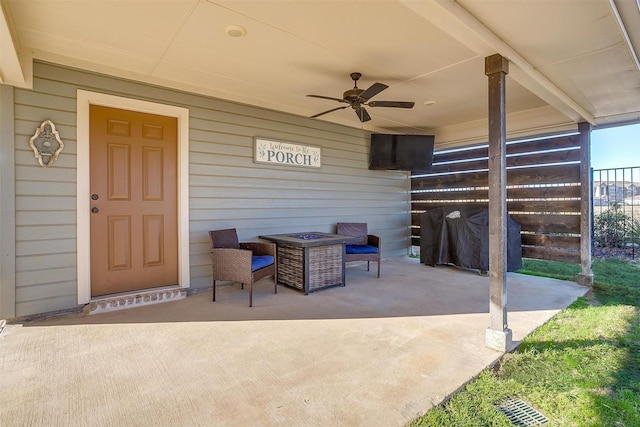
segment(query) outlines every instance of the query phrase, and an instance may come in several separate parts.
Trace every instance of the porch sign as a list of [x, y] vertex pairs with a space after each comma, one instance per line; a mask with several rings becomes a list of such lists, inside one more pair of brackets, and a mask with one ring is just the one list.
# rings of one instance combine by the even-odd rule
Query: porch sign
[[321, 159], [320, 148], [316, 147], [300, 145], [264, 139], [255, 137], [255, 150], [254, 159], [256, 163], [264, 163], [281, 165], [319, 168], [321, 165]]

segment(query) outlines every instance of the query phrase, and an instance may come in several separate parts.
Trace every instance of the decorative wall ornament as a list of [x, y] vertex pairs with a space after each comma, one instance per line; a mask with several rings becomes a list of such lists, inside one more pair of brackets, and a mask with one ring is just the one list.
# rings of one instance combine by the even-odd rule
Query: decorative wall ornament
[[39, 164], [44, 168], [51, 167], [64, 147], [64, 144], [60, 138], [58, 132], [56, 131], [54, 123], [49, 120], [44, 120], [30, 140], [30, 145], [34, 152], [35, 156], [38, 160]]

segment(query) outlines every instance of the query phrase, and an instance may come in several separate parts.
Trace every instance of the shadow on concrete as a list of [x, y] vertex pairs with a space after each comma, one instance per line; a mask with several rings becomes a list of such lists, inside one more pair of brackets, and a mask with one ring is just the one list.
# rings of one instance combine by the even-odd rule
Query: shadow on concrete
[[[0, 369], [6, 393], [0, 394], [0, 425], [84, 426], [89, 425], [159, 425], [274, 426], [289, 425], [404, 426], [442, 401], [504, 354], [484, 346], [489, 317], [488, 279], [475, 272], [446, 267], [428, 267], [408, 258], [382, 260], [381, 278], [357, 265], [347, 270], [347, 285], [304, 295], [298, 291], [281, 287], [276, 296], [268, 279], [254, 289], [254, 308], [248, 308], [248, 292], [236, 285], [219, 289], [216, 303], [211, 302], [211, 291], [198, 293], [181, 300], [101, 314], [65, 316], [7, 326], [0, 344]], [[509, 322], [516, 343], [588, 290], [573, 283], [515, 274], [508, 274]]]
[[[489, 277], [479, 275], [478, 271], [462, 269], [451, 266], [427, 266], [412, 258], [403, 257], [383, 260], [380, 278], [376, 278], [374, 271], [368, 272], [364, 265], [347, 266], [347, 286], [319, 290], [306, 295], [295, 289], [279, 285], [277, 294], [273, 294], [272, 278], [266, 278], [254, 285], [254, 307], [248, 308], [248, 289], [241, 290], [239, 284], [222, 286], [218, 289], [216, 302], [211, 302], [211, 290], [198, 292], [182, 300], [93, 315], [75, 314], [33, 322], [25, 322], [23, 326], [67, 324], [137, 323], [222, 321], [343, 319], [404, 317], [417, 316], [445, 316], [478, 313], [489, 313]], [[561, 310], [586, 292], [586, 288], [571, 282], [512, 273], [507, 274], [508, 312]]]

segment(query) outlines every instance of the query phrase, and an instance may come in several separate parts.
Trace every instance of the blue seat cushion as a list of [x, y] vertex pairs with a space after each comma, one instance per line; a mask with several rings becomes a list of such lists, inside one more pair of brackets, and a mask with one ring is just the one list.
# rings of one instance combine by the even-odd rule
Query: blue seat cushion
[[378, 249], [374, 246], [370, 245], [351, 245], [347, 244], [346, 247], [346, 253], [349, 254], [373, 254], [378, 253]]
[[256, 272], [255, 271], [270, 265], [274, 263], [274, 257], [269, 255], [262, 255], [260, 256], [252, 256], [252, 272]]

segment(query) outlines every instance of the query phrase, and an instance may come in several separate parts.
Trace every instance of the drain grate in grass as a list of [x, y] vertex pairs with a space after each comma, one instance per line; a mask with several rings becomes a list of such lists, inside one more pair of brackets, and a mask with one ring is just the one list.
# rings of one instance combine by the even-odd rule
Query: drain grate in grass
[[513, 398], [507, 398], [495, 404], [508, 418], [515, 426], [522, 427], [527, 427], [544, 426], [548, 424], [549, 420], [545, 416], [535, 409], [530, 406], [522, 400]]

